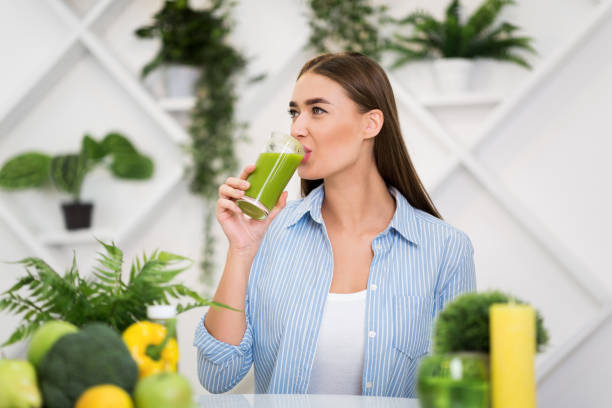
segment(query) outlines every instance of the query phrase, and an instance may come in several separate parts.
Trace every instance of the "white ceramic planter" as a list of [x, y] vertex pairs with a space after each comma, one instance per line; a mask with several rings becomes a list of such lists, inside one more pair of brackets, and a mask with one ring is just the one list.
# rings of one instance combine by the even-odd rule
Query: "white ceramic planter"
[[168, 65], [163, 67], [164, 73], [164, 85], [166, 97], [171, 98], [177, 98], [193, 96], [195, 93], [195, 86], [200, 74], [200, 70], [191, 66], [181, 65]]
[[470, 59], [458, 58], [441, 58], [433, 61], [433, 66], [435, 81], [439, 92], [444, 93], [462, 93], [468, 91], [470, 86], [470, 76], [473, 69], [474, 62]]

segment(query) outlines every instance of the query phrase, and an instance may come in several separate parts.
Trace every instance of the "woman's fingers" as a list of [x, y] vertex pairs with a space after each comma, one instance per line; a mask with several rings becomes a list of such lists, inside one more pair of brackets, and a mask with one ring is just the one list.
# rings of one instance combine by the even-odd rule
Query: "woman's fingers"
[[240, 208], [236, 205], [234, 201], [227, 199], [222, 198], [217, 201], [217, 205], [218, 209], [231, 211], [232, 212], [237, 214], [241, 214], [242, 212]]
[[246, 180], [239, 178], [234, 177], [230, 177], [226, 180], [225, 184], [233, 188], [243, 190], [247, 190], [250, 186], [249, 182]]
[[255, 170], [255, 166], [256, 165], [253, 164], [245, 166], [239, 177], [241, 179], [246, 180], [250, 173], [251, 173]]
[[219, 187], [219, 193], [220, 197], [225, 199], [229, 198], [238, 199], [244, 196], [244, 191], [239, 189], [233, 188], [226, 184], [224, 184]]

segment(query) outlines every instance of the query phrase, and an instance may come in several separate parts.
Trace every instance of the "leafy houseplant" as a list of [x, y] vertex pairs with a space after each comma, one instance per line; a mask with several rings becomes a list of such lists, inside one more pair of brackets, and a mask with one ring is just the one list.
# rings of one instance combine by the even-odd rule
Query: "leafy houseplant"
[[210, 8], [194, 10], [190, 7], [187, 0], [166, 0], [161, 10], [155, 14], [153, 24], [137, 29], [135, 34], [141, 38], [159, 38], [162, 46], [155, 58], [142, 69], [143, 78], [155, 69], [167, 64], [181, 64], [198, 68], [201, 73], [196, 85], [196, 104], [191, 113], [191, 124], [189, 130], [192, 140], [188, 148], [192, 161], [190, 172], [192, 192], [202, 195], [207, 202], [207, 208], [205, 222], [205, 238], [202, 268], [203, 273], [202, 280], [208, 283], [212, 283], [214, 244], [212, 236], [212, 228], [214, 220], [214, 203], [216, 199], [218, 186], [225, 177], [235, 171], [238, 163], [235, 156], [234, 143], [243, 139], [242, 131], [245, 126], [234, 119], [234, 108], [237, 98], [235, 89], [237, 75], [242, 72], [246, 65], [246, 59], [226, 41], [231, 29], [229, 13], [232, 3], [225, 0], [213, 0]]
[[52, 156], [37, 152], [27, 152], [9, 159], [0, 170], [0, 187], [10, 190], [18, 190], [43, 187], [51, 182], [60, 191], [68, 193], [72, 196], [72, 202], [62, 204], [67, 229], [87, 228], [90, 224], [91, 214], [93, 204], [81, 202], [81, 189], [85, 176], [98, 165], [105, 164], [115, 177], [123, 179], [141, 180], [151, 178], [153, 171], [153, 163], [150, 158], [139, 153], [124, 135], [117, 133], [108, 133], [102, 141], [98, 142], [88, 135], [83, 136], [81, 149], [78, 153], [64, 154]]
[[[391, 67], [398, 67], [412, 61], [434, 58], [434, 68], [442, 66], [447, 63], [469, 67], [472, 60], [476, 58], [489, 58], [514, 63], [530, 70], [530, 64], [521, 56], [513, 51], [520, 50], [536, 53], [531, 44], [532, 38], [513, 35], [520, 28], [506, 21], [494, 26], [495, 21], [504, 6], [515, 4], [515, 0], [485, 0], [464, 22], [461, 15], [462, 6], [459, 0], [452, 0], [446, 10], [444, 21], [439, 21], [428, 12], [419, 10], [396, 22], [400, 25], [409, 25], [413, 30], [410, 35], [395, 34], [394, 39], [387, 48], [399, 55]], [[456, 87], [465, 88], [466, 78], [460, 78], [455, 82], [464, 81], [460, 83], [448, 84], [448, 87]]]
[[157, 250], [149, 256], [143, 255], [142, 259], [137, 259], [132, 263], [127, 280], [122, 277], [123, 252], [113, 244], [100, 243], [104, 246], [104, 253], [99, 253], [98, 265], [93, 269], [93, 279], [85, 279], [79, 274], [75, 257], [70, 269], [62, 277], [40, 258], [27, 258], [18, 262], [26, 266], [27, 274], [0, 296], [0, 311], [6, 310], [18, 315], [23, 315], [23, 322], [4, 343], [3, 346], [12, 344], [28, 337], [44, 322], [56, 319], [65, 320], [79, 327], [92, 322], [104, 322], [120, 332], [136, 321], [146, 320], [146, 310], [148, 305], [159, 304], [169, 304], [170, 299], [185, 300], [189, 302], [177, 305], [178, 314], [196, 307], [209, 305], [230, 308], [222, 304], [205, 299], [184, 285], [172, 282], [174, 278], [189, 267], [191, 263], [186, 257]]
[[360, 52], [376, 60], [380, 60], [385, 41], [380, 34], [378, 28], [382, 24], [389, 20], [385, 14], [386, 6], [373, 7], [368, 0], [355, 0], [351, 1], [339, 0], [308, 0], [308, 4], [311, 8], [309, 23], [311, 31], [308, 47], [320, 53], [344, 51], [351, 52]]
[[[433, 335], [434, 339], [434, 353], [422, 360], [418, 376], [419, 398], [423, 408], [437, 408], [451, 406], [463, 406], [488, 408], [490, 401], [489, 359], [490, 345], [490, 323], [489, 309], [493, 304], [515, 303], [524, 304], [525, 302], [498, 291], [465, 294], [450, 302], [437, 317]], [[536, 348], [539, 352], [548, 342], [549, 336], [540, 313], [536, 311]]]
[[[471, 293], [462, 295], [449, 304], [438, 316], [434, 330], [434, 353], [443, 353], [465, 351], [489, 353], [489, 307], [494, 304], [514, 302], [520, 304], [525, 304], [525, 302], [498, 291]], [[543, 324], [543, 319], [539, 312], [536, 312], [536, 347], [538, 352], [542, 351], [543, 347], [548, 343], [549, 335]]]

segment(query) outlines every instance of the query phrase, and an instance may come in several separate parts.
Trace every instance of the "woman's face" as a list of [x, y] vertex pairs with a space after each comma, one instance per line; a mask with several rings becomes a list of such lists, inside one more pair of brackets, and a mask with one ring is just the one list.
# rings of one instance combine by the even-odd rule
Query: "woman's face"
[[305, 157], [298, 169], [298, 173], [301, 178], [312, 180], [326, 178], [341, 171], [355, 163], [358, 159], [363, 146], [365, 136], [363, 131], [364, 119], [364, 114], [360, 112], [357, 104], [349, 98], [343, 88], [336, 82], [322, 75], [311, 73], [306, 73], [299, 78], [295, 85], [289, 109], [292, 121], [291, 130], [291, 135], [303, 145], [306, 151]]

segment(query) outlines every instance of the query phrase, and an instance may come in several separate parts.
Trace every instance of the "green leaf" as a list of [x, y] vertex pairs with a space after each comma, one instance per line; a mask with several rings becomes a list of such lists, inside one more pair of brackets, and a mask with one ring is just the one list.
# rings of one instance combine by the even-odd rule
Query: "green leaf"
[[99, 143], [88, 134], [83, 137], [82, 144], [81, 153], [90, 160], [94, 162], [97, 162], [104, 158], [108, 152], [105, 149], [102, 143]]
[[51, 178], [57, 189], [70, 193], [78, 201], [83, 181], [87, 171], [87, 160], [82, 154], [67, 154], [53, 157], [51, 161]]
[[125, 153], [116, 153], [113, 157], [113, 161], [110, 168], [114, 176], [120, 178], [137, 180], [148, 179], [152, 177], [154, 166], [153, 162], [149, 157], [137, 154]]
[[481, 33], [491, 25], [492, 25], [502, 8], [508, 5], [514, 4], [514, 0], [485, 0], [480, 7], [476, 9], [472, 15], [468, 18], [467, 25], [472, 27], [476, 33]]
[[163, 251], [162, 251], [157, 255], [158, 259], [162, 262], [167, 262], [167, 263], [175, 261], [186, 261], [193, 262], [190, 258], [175, 254]]
[[459, 0], [452, 0], [446, 10], [446, 16], [447, 20], [452, 19], [453, 19], [458, 22], [460, 21], [460, 12], [461, 6]]
[[123, 134], [115, 132], [111, 132], [106, 135], [102, 141], [102, 146], [105, 151], [110, 154], [127, 153], [137, 154], [138, 152], [132, 144]]
[[36, 152], [29, 152], [17, 156], [7, 161], [0, 170], [0, 187], [7, 189], [14, 190], [39, 187], [45, 185], [49, 179], [51, 157], [45, 154]]

